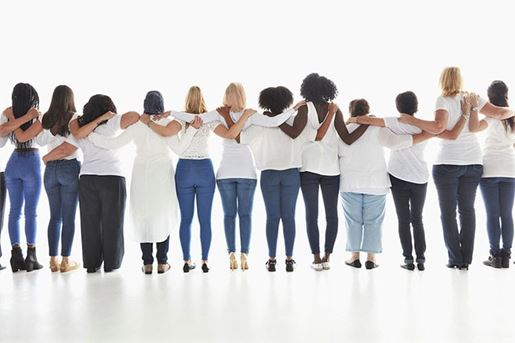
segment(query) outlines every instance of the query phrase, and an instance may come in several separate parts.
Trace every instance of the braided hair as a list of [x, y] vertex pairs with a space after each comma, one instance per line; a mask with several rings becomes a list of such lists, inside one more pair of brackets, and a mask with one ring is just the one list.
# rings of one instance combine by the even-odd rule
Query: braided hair
[[[12, 96], [12, 108], [13, 114], [16, 119], [22, 117], [28, 112], [31, 107], [39, 108], [39, 97], [37, 91], [30, 84], [26, 83], [17, 83], [13, 89]], [[17, 148], [23, 149], [32, 147], [32, 140], [25, 142], [19, 142], [13, 132], [10, 136], [11, 141], [15, 144]], [[24, 131], [27, 130], [32, 124], [34, 120], [30, 120], [19, 127]]]

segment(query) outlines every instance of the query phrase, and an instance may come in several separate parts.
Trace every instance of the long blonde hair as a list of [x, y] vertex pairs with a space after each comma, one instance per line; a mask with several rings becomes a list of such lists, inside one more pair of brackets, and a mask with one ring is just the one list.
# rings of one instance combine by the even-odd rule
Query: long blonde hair
[[223, 100], [223, 105], [231, 107], [231, 111], [238, 112], [244, 110], [246, 106], [246, 96], [245, 91], [242, 84], [233, 82], [228, 85], [226, 89]]
[[443, 96], [454, 96], [462, 92], [463, 88], [463, 82], [460, 69], [457, 67], [446, 67], [442, 72], [440, 78], [440, 85]]
[[207, 112], [207, 108], [205, 102], [201, 89], [197, 86], [191, 86], [186, 97], [185, 106], [185, 111], [188, 113], [199, 114]]

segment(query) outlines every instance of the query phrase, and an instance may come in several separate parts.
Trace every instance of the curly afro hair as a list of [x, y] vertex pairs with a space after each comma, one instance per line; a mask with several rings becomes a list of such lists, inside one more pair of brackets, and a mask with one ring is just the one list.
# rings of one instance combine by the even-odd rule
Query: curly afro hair
[[305, 77], [301, 85], [300, 95], [307, 101], [315, 103], [325, 103], [330, 102], [336, 98], [338, 91], [335, 83], [327, 78], [316, 73], [312, 73]]
[[271, 87], [264, 89], [260, 92], [259, 99], [259, 106], [264, 109], [269, 111], [274, 114], [278, 114], [283, 112], [283, 111], [291, 106], [293, 102], [293, 95], [291, 91], [287, 88], [282, 86], [276, 87]]
[[398, 94], [396, 98], [396, 107], [399, 113], [409, 114], [411, 115], [415, 114], [418, 110], [418, 100], [415, 94], [411, 91], [409, 91]]
[[350, 102], [349, 107], [349, 111], [352, 117], [355, 117], [369, 114], [370, 108], [368, 102], [364, 99], [355, 99]]

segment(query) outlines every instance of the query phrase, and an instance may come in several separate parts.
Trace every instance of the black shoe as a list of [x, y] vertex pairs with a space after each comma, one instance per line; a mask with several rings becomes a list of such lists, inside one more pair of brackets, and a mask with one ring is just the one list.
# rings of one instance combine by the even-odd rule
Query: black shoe
[[453, 269], [460, 269], [460, 266], [456, 264], [453, 264], [449, 263], [445, 266], [448, 268]]
[[86, 269], [87, 273], [95, 273], [101, 268], [99, 267], [91, 267]]
[[21, 247], [17, 246], [16, 246], [12, 248], [11, 255], [10, 264], [13, 272], [16, 272], [20, 270], [26, 270], [25, 260], [24, 260], [22, 251]]
[[511, 253], [503, 249], [502, 252], [502, 256], [501, 261], [502, 259], [501, 266], [503, 268], [509, 268], [510, 261], [511, 255]]
[[104, 267], [104, 271], [105, 273], [109, 273], [114, 271], [114, 268], [108, 268]]
[[196, 268], [196, 264], [192, 262], [192, 263], [185, 262], [184, 266], [183, 267], [183, 271], [184, 273], [188, 273], [189, 271], [194, 269]]
[[416, 268], [415, 267], [414, 263], [406, 263], [402, 265], [401, 264], [401, 268], [411, 271], [412, 271]]
[[276, 260], [274, 259], [269, 259], [266, 263], [266, 267], [269, 272], [275, 272], [276, 270]]
[[490, 267], [497, 268], [502, 268], [502, 254], [501, 252], [497, 252], [493, 253], [491, 250], [490, 255], [486, 261], [483, 261], [483, 264]]
[[469, 269], [469, 264], [463, 264], [460, 266], [458, 266], [459, 271], [460, 270], [464, 270], [468, 271]]
[[423, 271], [425, 270], [425, 266], [424, 263], [417, 263], [417, 268], [419, 271]]
[[27, 272], [31, 272], [33, 270], [38, 270], [43, 268], [43, 267], [38, 261], [36, 255], [36, 248], [34, 247], [28, 247], [27, 254], [25, 261], [25, 264]]
[[0, 264], [0, 270], [2, 270], [6, 269], [6, 267]]
[[296, 263], [293, 259], [287, 259], [285, 263], [286, 263], [286, 272], [292, 272], [294, 271], [294, 267]]
[[379, 267], [379, 265], [378, 265], [373, 261], [369, 261], [368, 259], [365, 263], [365, 268], [368, 270], [374, 269]]
[[208, 273], [209, 272], [209, 268], [207, 264], [207, 263], [204, 262], [204, 264], [203, 262], [201, 268], [204, 273]]
[[345, 264], [352, 267], [357, 268], [361, 268], [362, 266], [362, 265], [359, 259], [357, 259], [351, 262], [345, 261]]

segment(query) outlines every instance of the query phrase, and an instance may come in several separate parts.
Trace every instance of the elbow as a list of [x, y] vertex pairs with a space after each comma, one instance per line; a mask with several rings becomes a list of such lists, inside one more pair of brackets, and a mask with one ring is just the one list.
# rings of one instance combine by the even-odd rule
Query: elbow
[[446, 127], [441, 123], [437, 123], [434, 129], [434, 132], [430, 132], [434, 134], [439, 134], [443, 132], [444, 130], [445, 132]]

